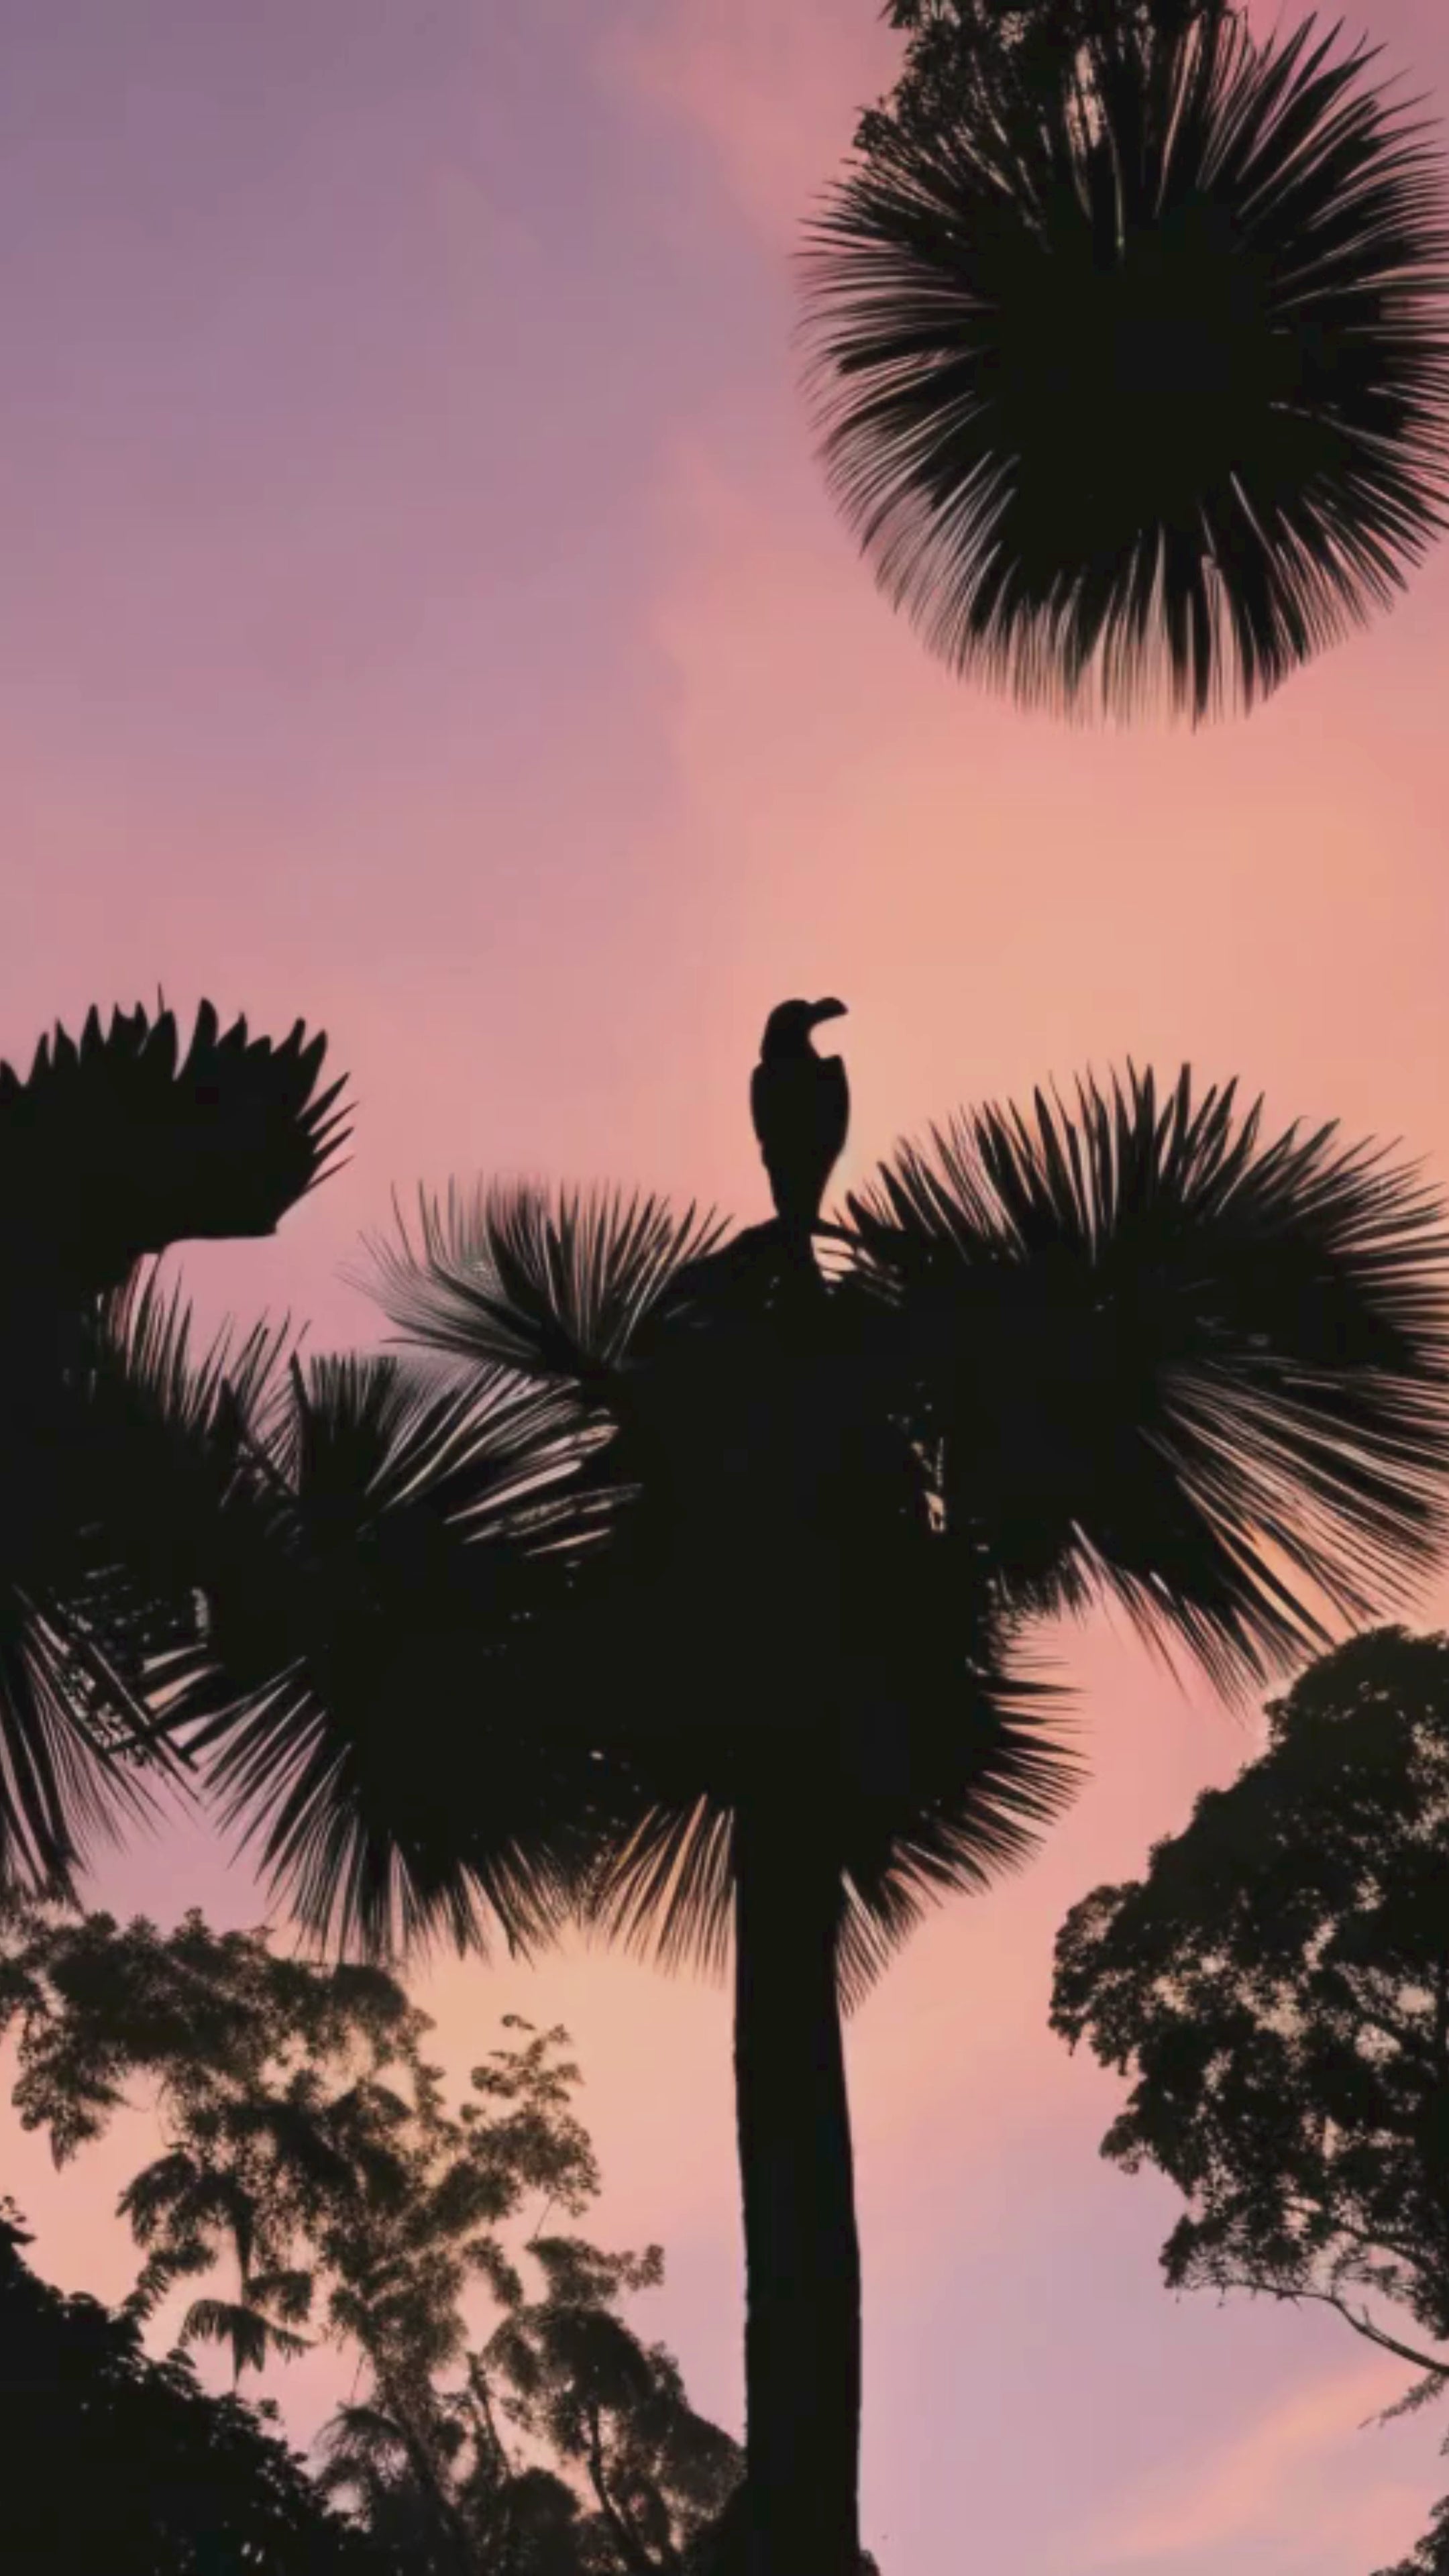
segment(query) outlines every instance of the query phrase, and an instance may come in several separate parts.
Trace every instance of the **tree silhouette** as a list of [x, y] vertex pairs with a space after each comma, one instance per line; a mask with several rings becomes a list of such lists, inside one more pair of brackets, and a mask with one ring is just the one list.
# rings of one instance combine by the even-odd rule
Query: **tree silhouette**
[[811, 224], [802, 265], [807, 378], [829, 482], [883, 589], [952, 668], [1010, 688], [1025, 703], [1124, 715], [1159, 698], [1197, 720], [1233, 701], [1248, 707], [1394, 597], [1443, 524], [1449, 442], [1449, 241], [1441, 158], [1422, 127], [1313, 23], [1258, 42], [1239, 9], [1180, 0], [1046, 0], [1003, 13], [980, 0], [908, 0], [892, 14], [913, 31], [900, 92], [863, 121], [854, 158]]
[[[178, 2282], [216, 2284], [187, 2307], [180, 2340], [226, 2345], [235, 2381], [324, 2337], [357, 2358], [353, 2393], [323, 2433], [322, 2493], [344, 2500], [406, 2576], [686, 2576], [740, 2476], [738, 2445], [690, 2408], [673, 2357], [635, 2334], [619, 2303], [662, 2280], [662, 2251], [611, 2255], [556, 2224], [583, 2215], [600, 2187], [597, 2163], [573, 2103], [580, 2076], [560, 2029], [540, 2033], [514, 2015], [454, 2112], [423, 2052], [429, 2024], [389, 1975], [356, 1965], [325, 1968], [275, 1956], [262, 1934], [215, 1934], [193, 1913], [172, 1934], [11, 1899], [0, 1921], [0, 2030], [19, 2028], [18, 2106], [25, 2126], [45, 2128], [60, 2162], [101, 2132], [135, 2077], [150, 2079], [164, 2150], [125, 2187], [119, 2205], [145, 2258], [127, 2313], [145, 2320]], [[476, 2305], [486, 2295], [495, 2321], [480, 2337]]]
[[903, 64], [891, 94], [862, 115], [856, 137], [857, 148], [867, 153], [899, 126], [925, 136], [967, 120], [991, 118], [1004, 83], [1044, 83], [1093, 41], [1102, 43], [1127, 30], [1142, 39], [1173, 40], [1204, 19], [1240, 17], [1237, 0], [885, 0], [880, 17], [907, 37]]
[[301, 2460], [236, 2397], [213, 2398], [200, 2387], [185, 2356], [148, 2360], [135, 2317], [112, 2314], [91, 2297], [65, 2295], [31, 2273], [22, 2249], [31, 2242], [12, 2203], [0, 2202], [0, 2408], [5, 2426], [5, 2565], [11, 2576], [53, 2576], [60, 2567], [106, 2571], [106, 2576], [236, 2576], [261, 2567], [271, 2576], [392, 2576], [365, 2538], [327, 2508], [303, 2472]]
[[1326, 1130], [1264, 1139], [1259, 1110], [1136, 1075], [1062, 1105], [977, 1111], [895, 1158], [823, 1234], [819, 1266], [774, 1222], [733, 1234], [652, 1201], [515, 1191], [423, 1202], [421, 1228], [381, 1249], [380, 1293], [399, 1330], [431, 1355], [421, 1377], [387, 1360], [295, 1367], [252, 1406], [237, 1472], [204, 1534], [211, 1701], [200, 1734], [225, 1809], [313, 1931], [377, 1950], [400, 1937], [540, 1939], [573, 1907], [670, 1961], [735, 1959], [739, 2125], [746, 2236], [749, 2544], [760, 2576], [855, 2576], [860, 2291], [839, 2009], [859, 1998], [930, 1901], [1022, 1859], [1075, 1774], [1048, 1725], [1053, 1703], [1013, 1656], [1024, 1619], [1114, 1594], [1148, 1639], [1179, 1644], [1225, 1687], [1324, 1641], [1326, 1612], [1362, 1618], [1435, 1554], [1446, 1452], [1444, 1232], [1413, 1176]]
[[[1059, 1934], [1052, 2024], [1134, 2084], [1102, 2150], [1131, 2173], [1150, 2163], [1182, 2190], [1188, 2205], [1162, 2251], [1167, 2284], [1320, 2304], [1418, 2372], [1395, 2415], [1449, 2394], [1449, 1638], [1383, 1629], [1317, 1661], [1269, 1711], [1269, 1748], [1227, 1789], [1202, 1796], [1185, 1831], [1156, 1847], [1144, 1881], [1096, 1890], [1074, 1909]], [[1438, 2566], [1442, 2529], [1408, 2565]]]
[[143, 1780], [123, 1756], [144, 1746], [157, 1754], [153, 1704], [163, 1657], [183, 1680], [193, 1624], [178, 1563], [192, 1478], [215, 1471], [200, 1436], [220, 1431], [228, 1369], [242, 1394], [268, 1353], [265, 1335], [192, 1363], [183, 1313], [138, 1266], [181, 1240], [265, 1235], [329, 1171], [344, 1140], [339, 1084], [317, 1090], [326, 1041], [297, 1024], [284, 1044], [249, 1038], [245, 1020], [224, 1033], [205, 1002], [183, 1059], [174, 1014], [115, 1013], [107, 1031], [93, 1009], [77, 1043], [60, 1028], [40, 1045], [27, 1080], [0, 1064], [0, 1377], [7, 1433], [0, 1458], [0, 1885], [69, 1886], [93, 1831], [141, 1810]]
[[1430, 2528], [1408, 2557], [1393, 2568], [1379, 2571], [1379, 2576], [1449, 2576], [1449, 2498], [1445, 2498], [1435, 2509]]

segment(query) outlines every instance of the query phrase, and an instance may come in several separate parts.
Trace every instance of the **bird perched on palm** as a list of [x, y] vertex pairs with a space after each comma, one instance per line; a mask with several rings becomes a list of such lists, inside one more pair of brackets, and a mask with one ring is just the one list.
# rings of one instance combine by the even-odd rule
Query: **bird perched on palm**
[[734, 1963], [739, 2130], [747, 2248], [748, 2507], [753, 2576], [856, 2576], [859, 2282], [841, 2024], [930, 1903], [1023, 1860], [1078, 1777], [1053, 1698], [1022, 1664], [1025, 1622], [1112, 1594], [1148, 1636], [1184, 1647], [1224, 1688], [1258, 1676], [1321, 1637], [1322, 1604], [1352, 1620], [1391, 1600], [1441, 1545], [1449, 1451], [1449, 1249], [1437, 1206], [1408, 1172], [1323, 1130], [1269, 1137], [1232, 1091], [1132, 1074], [1061, 1103], [973, 1111], [896, 1155], [831, 1223], [829, 1261], [801, 1260], [801, 1239], [841, 1130], [841, 1093], [816, 1130], [759, 1116], [777, 1213], [739, 1232], [639, 1195], [497, 1189], [421, 1202], [421, 1226], [373, 1247], [373, 1282], [404, 1341], [428, 1357], [298, 1363], [245, 1390], [243, 1431], [190, 1523], [209, 1661], [184, 1694], [220, 1805], [312, 1933], [374, 1952], [436, 1933], [527, 1948], [580, 1916], [673, 1962]]
[[829, 1019], [845, 1015], [845, 1006], [833, 997], [812, 1003], [793, 998], [771, 1011], [751, 1085], [751, 1113], [780, 1223], [796, 1241], [807, 1240], [818, 1219], [825, 1188], [843, 1149], [849, 1125], [849, 1087], [841, 1057], [819, 1058], [811, 1043], [811, 1031]]

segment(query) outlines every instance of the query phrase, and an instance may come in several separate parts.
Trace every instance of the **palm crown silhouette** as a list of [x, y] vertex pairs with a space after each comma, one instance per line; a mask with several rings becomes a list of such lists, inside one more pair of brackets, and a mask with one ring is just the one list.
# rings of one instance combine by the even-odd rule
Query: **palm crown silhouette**
[[61, 1027], [40, 1043], [28, 1079], [0, 1064], [0, 1353], [7, 1437], [0, 1451], [0, 1878], [66, 1887], [93, 1830], [145, 1807], [144, 1779], [117, 1755], [142, 1745], [163, 1756], [153, 1712], [163, 1665], [179, 1686], [188, 1668], [195, 1622], [171, 1543], [194, 1497], [197, 1475], [215, 1472], [207, 1442], [270, 1355], [265, 1333], [193, 1362], [186, 1315], [140, 1272], [142, 1260], [184, 1240], [266, 1235], [334, 1166], [346, 1134], [340, 1084], [317, 1088], [326, 1043], [297, 1024], [283, 1044], [251, 1036], [243, 1019], [225, 1031], [206, 1002], [184, 1055], [173, 1013], [115, 1012], [106, 1031], [93, 1009], [77, 1043]]
[[829, 481], [885, 592], [952, 667], [1064, 712], [1127, 714], [1156, 701], [1196, 718], [1257, 700], [1392, 599], [1443, 525], [1449, 463], [1449, 210], [1440, 155], [1406, 103], [1365, 80], [1365, 49], [1341, 55], [1313, 23], [1259, 41], [1227, 0], [1034, 0], [1004, 13], [975, 0], [895, 0], [887, 15], [913, 31], [907, 70], [894, 97], [862, 122], [855, 156], [811, 223], [802, 262], [808, 382]]
[[[1141, 1628], [1231, 1688], [1394, 1597], [1439, 1546], [1448, 1445], [1446, 1235], [1414, 1174], [1325, 1130], [1265, 1138], [1258, 1108], [1135, 1073], [1060, 1101], [970, 1112], [892, 1158], [801, 1259], [800, 1206], [737, 1232], [649, 1197], [500, 1188], [421, 1202], [420, 1223], [373, 1247], [371, 1278], [415, 1357], [300, 1358], [260, 1331], [233, 1357], [187, 1358], [184, 1310], [139, 1289], [83, 1393], [89, 1441], [71, 1455], [71, 1519], [7, 1532], [61, 1676], [122, 1674], [122, 1712], [159, 1714], [311, 1932], [374, 1954], [433, 1935], [529, 1948], [577, 1914], [672, 1961], [735, 1959], [740, 2142], [748, 2260], [749, 2503], [755, 2564], [774, 2576], [854, 2569], [859, 2356], [858, 2271], [840, 2021], [931, 1901], [1021, 1860], [1074, 1782], [1052, 1697], [1021, 1665], [1026, 1622], [1112, 1593]], [[11, 1796], [3, 1854], [13, 1875], [74, 1853], [68, 1800], [90, 1782], [56, 1759], [43, 1795]], [[36, 1704], [11, 1690], [1, 1705], [11, 1780]], [[67, 1554], [78, 1518], [105, 1540]]]

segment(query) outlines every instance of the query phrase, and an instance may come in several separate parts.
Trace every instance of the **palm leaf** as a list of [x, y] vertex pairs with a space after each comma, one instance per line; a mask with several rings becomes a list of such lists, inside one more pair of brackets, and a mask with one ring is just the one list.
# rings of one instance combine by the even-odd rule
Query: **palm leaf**
[[364, 2404], [348, 2404], [341, 2406], [323, 2427], [318, 2439], [326, 2462], [322, 2475], [324, 2484], [341, 2485], [358, 2472], [362, 2464], [375, 2465], [380, 2461], [396, 2466], [406, 2455], [406, 2438], [397, 2423], [378, 2407]]
[[197, 1669], [195, 1590], [204, 1569], [196, 1549], [206, 1501], [226, 1483], [225, 1431], [237, 1405], [252, 1401], [275, 1367], [285, 1335], [260, 1327], [237, 1342], [226, 1329], [198, 1357], [180, 1293], [165, 1295], [154, 1272], [138, 1273], [79, 1322], [66, 1368], [17, 1370], [18, 1352], [0, 1360], [7, 1379], [7, 1440], [0, 1466], [0, 1883], [65, 1892], [96, 1837], [144, 1819], [153, 1805], [142, 1759], [154, 1776], [180, 1777], [168, 1725]]
[[1009, 688], [1026, 703], [1125, 714], [1158, 696], [1198, 719], [1231, 699], [1248, 706], [1394, 598], [1443, 525], [1449, 457], [1449, 246], [1441, 158], [1420, 125], [1364, 80], [1364, 49], [1339, 58], [1311, 22], [1259, 45], [1238, 15], [1211, 13], [1162, 36], [1123, 13], [1083, 47], [1006, 49], [984, 92], [974, 69], [955, 88], [939, 62], [906, 113], [870, 118], [862, 152], [813, 224], [803, 262], [808, 382], [829, 482], [887, 594], [952, 668]]
[[224, 1805], [305, 1927], [381, 1954], [444, 1929], [460, 1947], [484, 1940], [490, 1921], [518, 1948], [553, 1927], [601, 1801], [586, 1709], [573, 1717], [548, 1679], [576, 1552], [588, 1546], [602, 1506], [574, 1490], [581, 1431], [571, 1403], [495, 1371], [441, 1390], [376, 1357], [293, 1365], [285, 1397], [251, 1427], [248, 1464], [209, 1531], [208, 1638], [213, 1664], [212, 1707], [192, 1738]]
[[141, 2170], [123, 2190], [117, 2201], [118, 2213], [129, 2218], [138, 2244], [151, 2244], [167, 2222], [188, 2209], [203, 2179], [203, 2170], [189, 2151], [170, 2150]]
[[252, 2274], [248, 2282], [248, 2296], [293, 2326], [310, 2318], [315, 2288], [314, 2276], [308, 2271], [297, 2267]]
[[307, 2339], [271, 2322], [263, 2313], [243, 2302], [204, 2297], [190, 2304], [181, 2327], [181, 2345], [200, 2340], [226, 2344], [231, 2350], [234, 2376], [239, 2377], [243, 2369], [261, 2370], [272, 2353], [286, 2359], [298, 2357], [310, 2348]]
[[416, 1242], [399, 1213], [397, 1241], [370, 1238], [371, 1270], [362, 1275], [406, 1340], [479, 1366], [505, 1366], [548, 1381], [589, 1385], [607, 1380], [619, 1367], [639, 1326], [687, 1266], [712, 1253], [724, 1233], [719, 1221], [690, 1207], [681, 1216], [656, 1197], [605, 1190], [548, 1193], [536, 1188], [491, 1186], [467, 1196], [451, 1186], [442, 1202], [420, 1193]]
[[800, 1849], [814, 1843], [842, 1886], [838, 1952], [843, 1995], [856, 2001], [934, 1896], [985, 1881], [1022, 1859], [1074, 1789], [1077, 1768], [1047, 1722], [1056, 1695], [1014, 1670], [974, 1535], [960, 1545], [942, 1510], [932, 1450], [902, 1418], [902, 1378], [886, 1376], [874, 1305], [854, 1273], [784, 1296], [769, 1269], [747, 1277], [740, 1308], [661, 1346], [632, 1385], [618, 1450], [631, 1475], [603, 1551], [580, 1571], [592, 1669], [609, 1702], [611, 1763], [639, 1821], [602, 1859], [585, 1901], [589, 1920], [633, 1946], [719, 1968], [731, 1925], [735, 1818], [748, 1803], [799, 1799]]
[[[708, 1748], [707, 1769], [718, 1783], [709, 1794], [659, 1796], [602, 1858], [584, 1901], [585, 1923], [672, 1971], [690, 1965], [718, 1975], [728, 1959], [734, 1917], [734, 1843], [739, 1802], [766, 1784], [777, 1798], [808, 1777], [811, 1793], [798, 1818], [799, 1848], [824, 1848], [840, 1878], [837, 1967], [842, 2005], [854, 2010], [932, 1906], [954, 1892], [980, 1892], [1027, 1861], [1080, 1786], [1081, 1766], [1064, 1734], [1065, 1696], [1045, 1683], [972, 1671], [958, 1643], [929, 1677], [922, 1700], [919, 1643], [890, 1676], [857, 1677], [854, 1704], [844, 1712], [822, 1673], [825, 1709], [807, 1731], [779, 1724], [765, 1754], [753, 1731], [721, 1732]], [[685, 1779], [703, 1769], [697, 1735], [686, 1726], [673, 1763]], [[668, 1783], [670, 1754], [652, 1746], [640, 1782]]]
[[1442, 1476], [1449, 1459], [1449, 1245], [1439, 1204], [1415, 1175], [1371, 1146], [1342, 1147], [1333, 1128], [1263, 1140], [1261, 1102], [1239, 1115], [1232, 1086], [1195, 1097], [1187, 1071], [1169, 1095], [1132, 1070], [1124, 1081], [1079, 1086], [1076, 1118], [1038, 1093], [1032, 1115], [993, 1107], [961, 1118], [924, 1148], [907, 1145], [849, 1205], [863, 1260], [896, 1303], [900, 1350], [923, 1432], [942, 1441], [945, 1508], [987, 1551], [1013, 1600], [1030, 1608], [1072, 1606], [1109, 1587], [1151, 1637], [1179, 1637], [1221, 1684], [1249, 1680], [1326, 1634], [1313, 1600], [1353, 1620], [1394, 1599], [1431, 1565], [1443, 1538]]
[[307, 1038], [300, 1020], [284, 1042], [250, 1037], [244, 1018], [223, 1033], [214, 1006], [204, 1001], [183, 1060], [174, 1013], [114, 1012], [108, 1031], [93, 1008], [77, 1043], [61, 1027], [41, 1042], [27, 1079], [0, 1064], [0, 1232], [8, 1302], [17, 1267], [44, 1281], [47, 1293], [81, 1298], [118, 1287], [137, 1258], [185, 1239], [265, 1236], [333, 1167], [346, 1135], [341, 1081], [317, 1091], [326, 1037]]

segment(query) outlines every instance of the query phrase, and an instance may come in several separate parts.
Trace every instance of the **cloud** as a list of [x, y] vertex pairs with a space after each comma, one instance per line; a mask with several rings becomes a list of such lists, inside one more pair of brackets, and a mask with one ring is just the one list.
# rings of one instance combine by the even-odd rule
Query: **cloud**
[[1207, 2461], [1153, 2475], [1140, 2502], [1110, 2520], [1076, 2552], [1076, 2566], [1126, 2568], [1205, 2551], [1281, 2528], [1302, 2531], [1313, 2506], [1323, 2503], [1319, 2464], [1392, 2397], [1398, 2384], [1388, 2364], [1374, 2361], [1295, 2391]]

